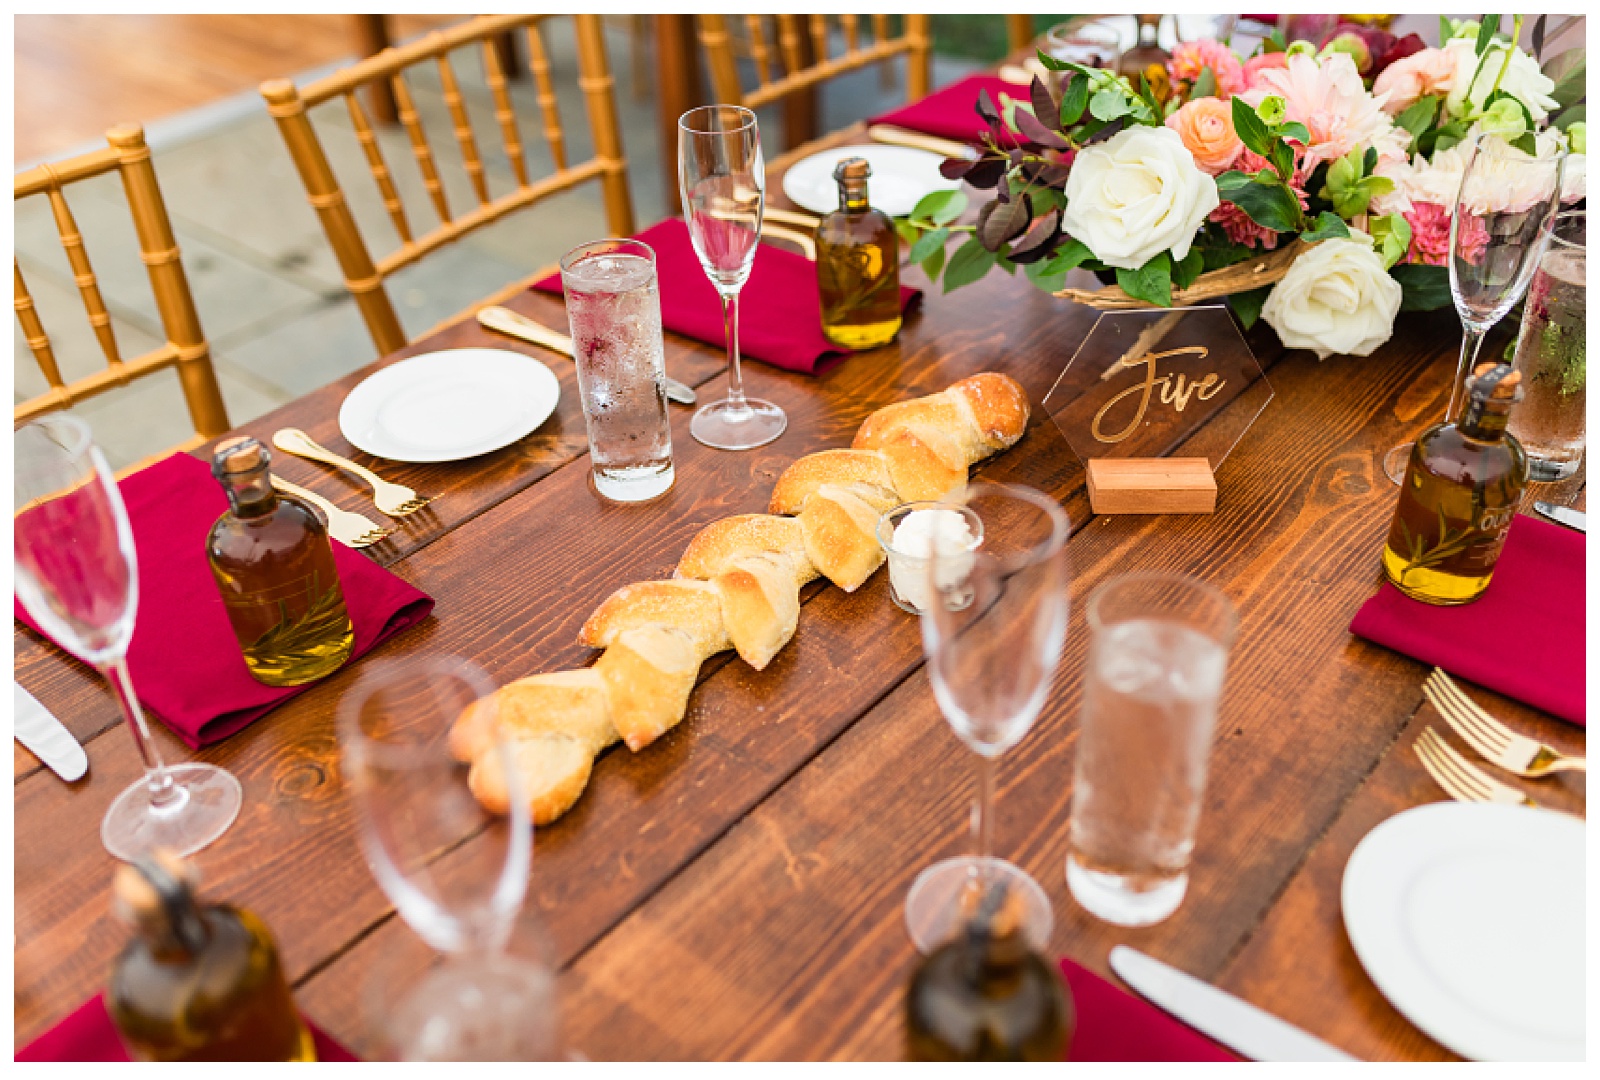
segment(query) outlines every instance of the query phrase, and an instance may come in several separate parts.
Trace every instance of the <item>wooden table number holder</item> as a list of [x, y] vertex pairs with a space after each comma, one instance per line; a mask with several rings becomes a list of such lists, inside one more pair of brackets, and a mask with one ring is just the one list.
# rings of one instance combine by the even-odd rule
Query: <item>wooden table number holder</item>
[[1087, 487], [1092, 511], [1096, 514], [1208, 514], [1216, 511], [1217, 487], [1208, 459], [1201, 457], [1163, 457], [1159, 458], [1090, 458], [1086, 464]]

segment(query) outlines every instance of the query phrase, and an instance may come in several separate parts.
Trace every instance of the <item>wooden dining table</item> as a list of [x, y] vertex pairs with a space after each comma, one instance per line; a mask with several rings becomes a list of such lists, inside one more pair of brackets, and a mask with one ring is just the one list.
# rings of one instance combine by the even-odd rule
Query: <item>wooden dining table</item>
[[[1380, 584], [1379, 555], [1397, 498], [1380, 459], [1443, 414], [1461, 332], [1454, 311], [1401, 314], [1393, 338], [1368, 358], [1286, 351], [1263, 324], [1248, 335], [1276, 395], [1219, 469], [1215, 514], [1099, 517], [1089, 509], [1082, 467], [1039, 404], [1098, 315], [1000, 272], [948, 295], [908, 268], [925, 295], [891, 346], [850, 357], [815, 378], [747, 363], [749, 392], [782, 404], [790, 426], [774, 444], [739, 454], [708, 449], [689, 437], [690, 410], [672, 407], [676, 486], [656, 501], [625, 507], [595, 494], [571, 362], [461, 320], [238, 429], [263, 439], [290, 425], [437, 500], [366, 554], [436, 599], [433, 616], [225, 741], [195, 753], [153, 724], [166, 759], [214, 761], [242, 780], [245, 806], [229, 832], [196, 856], [205, 895], [250, 907], [275, 931], [301, 1009], [359, 1054], [380, 1050], [371, 987], [416, 976], [392, 960], [422, 952], [361, 857], [354, 809], [340, 771], [335, 711], [367, 663], [445, 653], [470, 659], [498, 682], [590, 662], [577, 630], [602, 599], [629, 582], [667, 577], [695, 532], [724, 515], [765, 510], [774, 479], [797, 456], [847, 444], [869, 412], [989, 369], [1017, 378], [1035, 406], [1025, 438], [973, 470], [976, 477], [1029, 484], [1060, 500], [1069, 514], [1072, 612], [1066, 647], [1042, 716], [999, 765], [995, 848], [1042, 883], [1056, 914], [1049, 949], [1109, 978], [1108, 950], [1124, 942], [1238, 995], [1364, 1059], [1452, 1057], [1387, 1003], [1361, 968], [1341, 923], [1340, 876], [1357, 841], [1395, 812], [1445, 799], [1412, 752], [1420, 731], [1445, 726], [1422, 696], [1426, 665], [1350, 635], [1349, 621]], [[894, 606], [882, 572], [852, 595], [819, 581], [805, 589], [798, 634], [761, 673], [726, 652], [706, 663], [683, 722], [647, 749], [606, 751], [577, 806], [536, 835], [526, 912], [556, 969], [564, 1047], [593, 1059], [891, 1059], [903, 1055], [904, 988], [917, 960], [901, 916], [906, 891], [921, 868], [966, 850], [975, 761], [943, 720], [927, 682], [918, 622]], [[1161, 925], [1130, 931], [1093, 919], [1069, 896], [1063, 875], [1086, 656], [1085, 598], [1114, 575], [1154, 569], [1193, 575], [1224, 591], [1239, 611], [1186, 901]], [[67, 785], [19, 747], [15, 754], [15, 1039], [22, 1046], [101, 988], [128, 932], [109, 911], [113, 861], [99, 842], [99, 822], [112, 798], [139, 775], [140, 762], [103, 680], [19, 624], [14, 631], [16, 676], [86, 745], [90, 772]], [[411, 465], [365, 458], [339, 436], [337, 409], [350, 388], [377, 369], [422, 352], [470, 345], [508, 349], [544, 360], [561, 380], [560, 407], [537, 432], [500, 451], [453, 464]], [[722, 348], [668, 335], [666, 368], [709, 400], [723, 391]], [[1472, 695], [1510, 724], [1567, 752], [1583, 752], [1583, 729], [1475, 687]], [[274, 468], [349, 509], [375, 513], [361, 488], [313, 463], [280, 455]], [[1572, 774], [1523, 785], [1544, 805], [1582, 812], [1585, 780]], [[560, 299], [519, 290], [505, 305], [559, 328], [566, 319]], [[797, 154], [865, 138], [859, 125], [809, 145], [768, 168], [769, 199], [781, 206], [781, 171]], [[1537, 495], [1583, 506], [1582, 476]]]

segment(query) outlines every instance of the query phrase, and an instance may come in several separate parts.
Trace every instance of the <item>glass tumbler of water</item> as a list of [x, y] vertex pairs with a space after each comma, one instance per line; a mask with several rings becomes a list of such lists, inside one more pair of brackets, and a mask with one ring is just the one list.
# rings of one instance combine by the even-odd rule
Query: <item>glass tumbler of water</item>
[[1086, 608], [1091, 635], [1074, 784], [1066, 878], [1074, 898], [1090, 913], [1120, 926], [1145, 926], [1161, 921], [1177, 910], [1186, 892], [1215, 719], [1237, 617], [1230, 601], [1215, 589], [1182, 575], [1143, 573], [1114, 577], [1094, 592]]
[[619, 502], [638, 502], [656, 497], [672, 487], [674, 473], [667, 407], [660, 304], [654, 251], [636, 240], [608, 239], [580, 245], [563, 256], [560, 266], [574, 349], [580, 397], [587, 430], [595, 489], [604, 497]]
[[1586, 213], [1580, 210], [1557, 215], [1549, 245], [1530, 284], [1515, 360], [1526, 395], [1511, 415], [1508, 427], [1527, 451], [1532, 480], [1548, 482], [1569, 478], [1580, 466], [1585, 448], [1586, 368]]

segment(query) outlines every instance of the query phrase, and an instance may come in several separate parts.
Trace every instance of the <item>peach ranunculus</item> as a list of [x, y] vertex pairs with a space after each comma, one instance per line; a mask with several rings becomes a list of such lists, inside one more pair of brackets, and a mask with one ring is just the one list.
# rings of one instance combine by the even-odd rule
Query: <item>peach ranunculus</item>
[[1244, 88], [1249, 89], [1258, 85], [1262, 71], [1285, 68], [1289, 58], [1286, 52], [1279, 51], [1260, 54], [1249, 59], [1243, 65]]
[[1378, 97], [1388, 94], [1381, 107], [1391, 115], [1397, 115], [1421, 98], [1433, 94], [1447, 94], [1452, 90], [1456, 74], [1456, 58], [1444, 49], [1428, 48], [1396, 61], [1379, 74], [1373, 85], [1373, 96]]
[[1229, 103], [1217, 98], [1192, 99], [1166, 118], [1165, 124], [1177, 133], [1193, 156], [1197, 166], [1210, 175], [1217, 176], [1228, 170], [1239, 157], [1244, 148], [1235, 130]]

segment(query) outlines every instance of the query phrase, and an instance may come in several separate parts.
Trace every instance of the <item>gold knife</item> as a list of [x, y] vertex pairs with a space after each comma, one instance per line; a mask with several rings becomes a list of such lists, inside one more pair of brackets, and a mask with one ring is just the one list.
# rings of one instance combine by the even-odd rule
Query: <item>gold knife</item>
[[867, 127], [867, 135], [872, 141], [884, 144], [902, 146], [931, 152], [947, 158], [975, 159], [978, 155], [978, 151], [964, 143], [922, 134], [891, 125], [875, 124]]
[[[476, 312], [477, 321], [487, 328], [540, 346], [571, 358], [575, 356], [575, 348], [571, 337], [544, 326], [536, 321], [500, 306], [488, 306]], [[692, 388], [668, 376], [665, 380], [666, 395], [670, 400], [686, 405], [694, 405], [697, 399], [695, 392]]]

